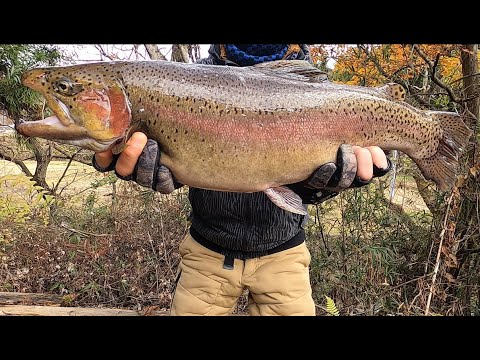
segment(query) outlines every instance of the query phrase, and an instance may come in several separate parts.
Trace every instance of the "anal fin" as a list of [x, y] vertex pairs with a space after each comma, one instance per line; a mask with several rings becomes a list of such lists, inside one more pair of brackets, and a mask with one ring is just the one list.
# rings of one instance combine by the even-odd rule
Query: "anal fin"
[[287, 187], [283, 186], [273, 188], [269, 188], [263, 192], [271, 199], [274, 204], [285, 210], [294, 213], [304, 215], [308, 214], [306, 207], [303, 203], [299, 195], [294, 192]]

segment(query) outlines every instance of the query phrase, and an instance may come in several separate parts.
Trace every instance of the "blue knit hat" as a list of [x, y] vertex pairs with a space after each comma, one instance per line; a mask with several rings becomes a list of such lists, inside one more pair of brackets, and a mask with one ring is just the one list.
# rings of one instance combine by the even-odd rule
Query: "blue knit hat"
[[289, 48], [289, 44], [225, 44], [225, 49], [227, 57], [230, 60], [241, 66], [248, 66], [263, 62], [279, 60], [283, 59]]

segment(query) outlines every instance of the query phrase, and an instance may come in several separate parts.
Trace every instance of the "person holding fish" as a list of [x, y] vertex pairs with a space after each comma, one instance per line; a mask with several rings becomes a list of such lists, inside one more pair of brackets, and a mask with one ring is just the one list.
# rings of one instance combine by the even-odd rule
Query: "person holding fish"
[[[249, 291], [249, 314], [254, 315], [316, 315], [309, 276], [310, 253], [305, 243], [304, 225], [309, 216], [284, 210], [275, 204], [262, 192], [247, 193], [215, 191], [189, 187], [189, 199], [192, 207], [190, 232], [181, 243], [179, 249], [182, 259], [177, 273], [176, 286], [171, 308], [171, 315], [229, 315], [246, 287]], [[303, 204], [318, 204], [336, 195], [343, 190], [369, 184], [373, 177], [386, 175], [392, 165], [381, 148], [374, 146], [364, 148], [357, 146], [341, 145], [336, 162], [323, 165], [306, 180], [287, 186], [301, 197]], [[168, 169], [157, 161], [161, 155], [159, 145], [141, 132], [135, 132], [127, 142], [127, 146], [120, 155], [114, 156], [111, 150], [96, 153], [92, 162], [96, 169], [103, 172], [114, 170], [118, 177], [125, 180], [131, 180], [162, 193], [169, 193], [183, 185], [175, 180]], [[275, 60], [311, 60], [307, 44], [215, 44], [210, 47], [208, 57], [197, 62], [204, 64], [234, 66], [248, 66]]]
[[93, 166], [100, 171], [115, 171], [119, 177], [167, 194], [184, 185], [189, 186], [189, 199], [192, 206], [190, 231], [179, 246], [181, 257], [171, 311], [171, 315], [223, 315], [231, 312], [246, 287], [249, 291], [249, 310], [251, 315], [316, 315], [309, 278], [310, 254], [306, 245], [303, 227], [308, 218], [307, 204], [318, 204], [346, 189], [366, 185], [373, 177], [387, 174], [391, 165], [383, 150], [400, 150], [412, 159], [427, 180], [433, 180], [441, 191], [449, 191], [455, 183], [459, 169], [458, 160], [473, 133], [465, 123], [465, 116], [456, 112], [423, 110], [405, 102], [406, 90], [393, 82], [375, 88], [331, 83], [323, 72], [311, 64], [307, 45], [300, 44], [216, 44], [211, 46], [208, 57], [194, 64], [165, 61], [118, 61], [33, 68], [22, 74], [22, 84], [42, 94], [53, 115], [43, 119], [18, 122], [15, 127], [19, 134], [70, 144], [94, 151]]

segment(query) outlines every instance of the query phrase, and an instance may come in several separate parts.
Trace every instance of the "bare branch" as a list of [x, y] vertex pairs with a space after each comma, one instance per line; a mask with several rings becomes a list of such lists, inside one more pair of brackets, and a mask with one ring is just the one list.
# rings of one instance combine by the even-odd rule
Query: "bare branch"
[[24, 163], [23, 161], [16, 159], [0, 152], [0, 159], [1, 159], [15, 163], [16, 165], [20, 167], [20, 168], [28, 177], [32, 177], [33, 175]]
[[435, 62], [432, 62], [424, 52], [415, 44], [411, 46], [414, 50], [425, 62], [428, 65], [430, 74], [433, 82], [446, 91], [451, 101], [457, 103], [462, 103], [466, 100], [461, 99], [456, 96], [451, 88], [438, 78], [436, 73], [436, 69], [440, 56], [440, 54], [437, 55]]
[[434, 289], [436, 280], [440, 265], [441, 259], [442, 248], [447, 225], [448, 216], [453, 197], [456, 192], [452, 192], [447, 202], [447, 210], [444, 217], [442, 230], [439, 236], [440, 237], [439, 246], [437, 254], [436, 261], [434, 269], [431, 283], [424, 314], [426, 317], [429, 313], [431, 301], [434, 293]]
[[416, 101], [427, 108], [431, 106], [424, 100], [420, 97], [418, 93], [415, 93], [409, 83], [397, 75], [404, 69], [410, 66], [404, 66], [397, 70], [390, 76], [384, 69], [376, 56], [372, 55], [372, 51], [371, 51], [366, 47], [360, 44], [357, 47], [365, 53], [370, 61], [372, 61], [379, 73], [386, 78], [390, 80], [394, 79], [404, 87], [412, 97], [413, 96]]
[[453, 81], [452, 82], [451, 84], [467, 79], [471, 77], [478, 76], [480, 75], [480, 73], [474, 73], [476, 74], [472, 74], [465, 76], [462, 77]]
[[101, 56], [105, 57], [113, 61], [118, 59], [112, 55], [108, 54], [101, 45], [99, 45], [95, 44], [94, 47], [100, 52]]
[[82, 151], [82, 149], [79, 149], [71, 156], [62, 174], [53, 188], [52, 191], [54, 194], [57, 190], [59, 185], [65, 176], [71, 164], [74, 159], [74, 157]]
[[152, 44], [144, 44], [148, 54], [152, 60], [167, 60], [166, 58], [161, 52], [157, 46], [158, 45]]

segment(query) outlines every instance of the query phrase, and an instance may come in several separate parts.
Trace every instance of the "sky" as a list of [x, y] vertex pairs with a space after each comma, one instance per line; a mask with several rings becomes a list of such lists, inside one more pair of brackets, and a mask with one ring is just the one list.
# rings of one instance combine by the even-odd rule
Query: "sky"
[[[58, 45], [74, 58], [76, 63], [105, 60], [109, 60], [101, 55], [100, 51], [92, 44], [84, 44], [82, 45], [78, 44], [72, 45], [68, 44]], [[116, 45], [108, 44], [99, 44], [107, 53], [116, 55], [120, 60], [124, 60], [128, 59], [133, 60], [148, 60], [149, 58], [143, 45], [139, 47], [139, 57], [135, 59], [133, 52], [133, 44], [120, 44]], [[159, 49], [166, 57], [169, 61], [171, 56], [171, 48], [172, 44], [158, 44]], [[208, 56], [208, 49], [211, 44], [200, 44], [200, 57], [204, 57]]]
[[[60, 45], [65, 51], [75, 59], [75, 63], [108, 60], [107, 58], [101, 56], [100, 52], [93, 44], [73, 45], [66, 44], [64, 45]], [[99, 44], [104, 48], [107, 53], [116, 55], [121, 60], [150, 60], [143, 45], [139, 47], [139, 57], [135, 58], [132, 52], [133, 46], [132, 44], [113, 45], [111, 44]], [[171, 54], [171, 48], [172, 44], [157, 44], [158, 47], [168, 60], [170, 60]], [[200, 50], [200, 57], [203, 58], [208, 56], [208, 50], [211, 44], [199, 44]], [[328, 67], [333, 68], [334, 64], [334, 60], [330, 60], [327, 64]]]

